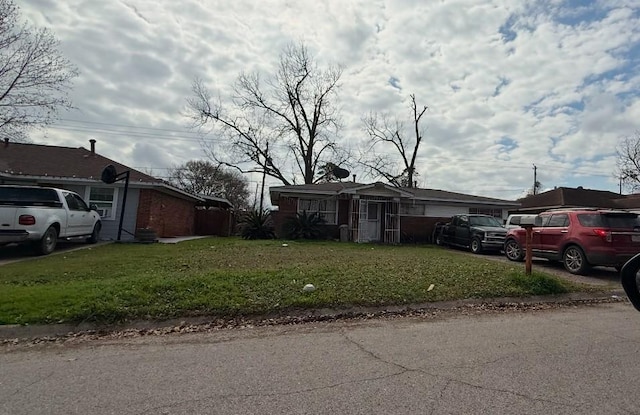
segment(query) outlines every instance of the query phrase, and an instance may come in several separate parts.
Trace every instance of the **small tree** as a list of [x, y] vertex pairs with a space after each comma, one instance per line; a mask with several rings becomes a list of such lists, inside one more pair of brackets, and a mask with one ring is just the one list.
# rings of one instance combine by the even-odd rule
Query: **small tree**
[[59, 109], [72, 108], [67, 94], [71, 87], [71, 80], [78, 75], [78, 70], [58, 51], [58, 42], [47, 28], [36, 29], [20, 21], [19, 9], [12, 0], [0, 0], [0, 138], [10, 138], [16, 141], [26, 141], [28, 129], [49, 124], [56, 118]]
[[542, 188], [542, 186], [541, 182], [537, 181], [536, 181], [534, 185], [535, 186], [533, 186], [527, 190], [526, 196], [530, 196], [534, 195], [539, 194]]
[[[428, 108], [426, 105], [419, 110], [414, 93], [411, 97], [412, 127], [408, 133], [403, 123], [397, 118], [392, 118], [387, 114], [372, 113], [363, 118], [364, 128], [370, 139], [370, 144], [359, 162], [368, 169], [371, 174], [384, 177], [392, 185], [398, 187], [406, 187], [411, 188], [415, 187], [415, 179], [418, 175], [416, 168], [416, 158], [423, 136], [423, 130], [420, 126], [420, 121]], [[402, 164], [398, 164], [394, 158], [376, 153], [375, 148], [381, 145], [387, 148], [392, 148], [400, 156]]]
[[633, 191], [640, 189], [640, 130], [636, 130], [632, 136], [623, 137], [619, 142], [617, 148], [616, 175], [627, 188]]
[[236, 210], [246, 209], [249, 205], [249, 198], [248, 181], [239, 173], [214, 164], [208, 161], [196, 160], [191, 160], [182, 165], [175, 167], [169, 171], [169, 182], [173, 185], [190, 193], [211, 196], [221, 197], [229, 200]]

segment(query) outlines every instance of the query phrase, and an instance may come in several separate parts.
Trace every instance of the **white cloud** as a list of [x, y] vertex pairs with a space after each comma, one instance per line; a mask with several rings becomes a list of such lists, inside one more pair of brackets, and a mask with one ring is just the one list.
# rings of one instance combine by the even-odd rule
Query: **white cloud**
[[[25, 0], [20, 3], [25, 17], [37, 25], [50, 27], [62, 42], [63, 51], [82, 71], [73, 94], [77, 112], [62, 115], [63, 120], [44, 135], [35, 133], [33, 141], [64, 145], [86, 145], [88, 138], [97, 138], [100, 153], [131, 166], [161, 168], [203, 157], [196, 135], [187, 128], [188, 121], [181, 114], [194, 77], [200, 77], [227, 99], [234, 81], [240, 71], [272, 73], [282, 48], [289, 42], [304, 40], [322, 64], [340, 63], [345, 67], [340, 93], [345, 143], [352, 146], [364, 139], [360, 117], [370, 111], [383, 111], [408, 117], [408, 95], [415, 92], [419, 105], [428, 105], [425, 140], [419, 155], [421, 184], [429, 187], [507, 198], [516, 197], [532, 183], [532, 164], [538, 165], [542, 183], [548, 187], [572, 184], [616, 190], [617, 183], [609, 177], [616, 163], [613, 154], [617, 138], [632, 133], [640, 116], [638, 58], [640, 30], [637, 1], [599, 1], [586, 8], [567, 9], [562, 1], [459, 0], [443, 2], [334, 0], [321, 2], [280, 0], [267, 2], [243, 0], [228, 2], [125, 0], [118, 2]], [[496, 144], [504, 136], [516, 144], [508, 149]], [[112, 127], [117, 124], [159, 129], [151, 130]], [[107, 124], [70, 123], [69, 119]], [[353, 168], [359, 179], [364, 179], [363, 172]]]

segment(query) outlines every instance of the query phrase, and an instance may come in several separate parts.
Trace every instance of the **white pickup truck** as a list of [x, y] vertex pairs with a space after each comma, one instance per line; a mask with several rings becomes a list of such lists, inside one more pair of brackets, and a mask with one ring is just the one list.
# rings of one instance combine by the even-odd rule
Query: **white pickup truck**
[[99, 239], [101, 227], [100, 215], [94, 210], [90, 208], [78, 194], [63, 189], [28, 186], [11, 186], [1, 185], [0, 190], [0, 246], [12, 243], [31, 243], [37, 254], [44, 255], [49, 254], [55, 249], [58, 239], [85, 238], [88, 243], [96, 243]]

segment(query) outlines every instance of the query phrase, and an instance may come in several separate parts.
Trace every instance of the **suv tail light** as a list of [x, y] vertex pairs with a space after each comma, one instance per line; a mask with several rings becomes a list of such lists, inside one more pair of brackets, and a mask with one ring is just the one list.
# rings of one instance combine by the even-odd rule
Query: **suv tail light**
[[594, 233], [598, 236], [602, 238], [604, 241], [608, 242], [612, 242], [612, 235], [610, 231], [605, 229], [593, 229]]
[[30, 215], [20, 215], [19, 217], [19, 221], [18, 221], [20, 225], [34, 225], [36, 224], [36, 220], [34, 216]]

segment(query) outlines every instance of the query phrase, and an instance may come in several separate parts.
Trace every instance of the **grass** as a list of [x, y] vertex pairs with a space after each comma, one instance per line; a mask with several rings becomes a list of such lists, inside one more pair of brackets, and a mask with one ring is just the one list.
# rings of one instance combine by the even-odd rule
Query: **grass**
[[[141, 318], [165, 318], [200, 315], [232, 316], [305, 308], [393, 305], [457, 299], [555, 294], [585, 289], [541, 272], [525, 277], [522, 265], [499, 262], [433, 246], [386, 246], [329, 242], [289, 242], [285, 248], [280, 241], [249, 241], [233, 238], [206, 238], [173, 245], [157, 244], [144, 245], [110, 244], [2, 266], [0, 277], [0, 324], [22, 324], [90, 321], [109, 323]], [[306, 294], [301, 288], [308, 283], [315, 284], [317, 290]]]

